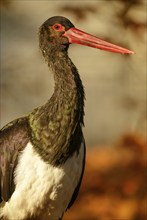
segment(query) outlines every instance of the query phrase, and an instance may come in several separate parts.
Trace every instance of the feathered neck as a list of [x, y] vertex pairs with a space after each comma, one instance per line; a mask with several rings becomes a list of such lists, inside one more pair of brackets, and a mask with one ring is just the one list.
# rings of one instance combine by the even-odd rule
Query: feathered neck
[[43, 50], [43, 53], [48, 63], [48, 65], [52, 70], [54, 75], [55, 85], [54, 93], [48, 102], [44, 105], [36, 109], [30, 116], [30, 124], [33, 131], [32, 134], [32, 140], [38, 152], [42, 155], [43, 159], [52, 163], [60, 164], [62, 159], [64, 163], [68, 154], [72, 155], [73, 152], [77, 150], [75, 146], [70, 144], [75, 133], [81, 137], [82, 136], [81, 127], [83, 125], [84, 109], [84, 91], [82, 83], [80, 77], [76, 68], [68, 56], [66, 47], [64, 50], [59, 50], [59, 48], [54, 48], [54, 51], [51, 46], [46, 49], [48, 50]]

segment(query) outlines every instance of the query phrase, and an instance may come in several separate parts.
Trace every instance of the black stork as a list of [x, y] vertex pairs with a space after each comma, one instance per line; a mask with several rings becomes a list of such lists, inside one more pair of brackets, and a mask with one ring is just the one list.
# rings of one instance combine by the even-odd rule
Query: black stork
[[78, 71], [68, 56], [68, 48], [71, 43], [75, 43], [113, 52], [125, 54], [133, 54], [134, 52], [107, 42], [86, 33], [78, 29], [66, 18], [60, 16], [56, 16], [50, 18], [44, 22], [40, 29], [39, 41], [41, 50], [46, 60], [54, 75], [55, 84], [54, 93], [46, 104], [35, 109], [25, 116], [12, 121], [1, 129], [0, 138], [0, 162], [1, 194], [0, 219], [13, 220], [57, 220], [62, 219], [64, 213], [74, 202], [77, 196], [83, 176], [85, 160], [85, 144], [82, 131], [84, 111], [84, 89]]

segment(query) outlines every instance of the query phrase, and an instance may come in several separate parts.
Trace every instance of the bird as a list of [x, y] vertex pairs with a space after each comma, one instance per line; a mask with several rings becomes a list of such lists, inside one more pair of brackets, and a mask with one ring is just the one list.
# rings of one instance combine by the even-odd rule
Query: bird
[[74, 43], [112, 52], [126, 54], [133, 54], [133, 51], [115, 45], [78, 29], [73, 25], [69, 19], [61, 16], [55, 16], [46, 20], [41, 26], [39, 30], [39, 46], [51, 72], [53, 73], [54, 79], [54, 92], [46, 103], [36, 108], [24, 116], [14, 120], [3, 127], [0, 132], [0, 166], [1, 190], [0, 219], [7, 220], [61, 220], [65, 212], [72, 206], [76, 199], [80, 188], [84, 172], [86, 152], [85, 140], [82, 129], [84, 125], [84, 110], [85, 94], [83, 85], [78, 71], [68, 55], [68, 49], [70, 44]]

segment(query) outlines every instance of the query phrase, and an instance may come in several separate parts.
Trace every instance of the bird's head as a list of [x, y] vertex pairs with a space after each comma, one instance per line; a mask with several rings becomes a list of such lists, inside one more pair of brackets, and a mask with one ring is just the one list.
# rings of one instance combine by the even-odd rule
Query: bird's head
[[129, 50], [105, 41], [92, 35], [82, 31], [74, 27], [74, 26], [67, 18], [59, 16], [55, 16], [50, 18], [46, 21], [43, 24], [40, 29], [40, 46], [43, 52], [44, 51], [48, 48], [51, 48], [55, 50], [56, 47], [58, 50], [63, 50], [68, 48], [69, 44], [74, 43], [92, 47], [99, 49], [113, 52], [117, 53], [128, 54], [133, 54], [134, 52]]

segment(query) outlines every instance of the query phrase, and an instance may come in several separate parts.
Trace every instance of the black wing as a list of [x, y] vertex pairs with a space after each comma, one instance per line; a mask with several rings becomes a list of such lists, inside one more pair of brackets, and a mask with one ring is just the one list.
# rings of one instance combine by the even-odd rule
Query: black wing
[[5, 127], [0, 130], [0, 178], [1, 182], [0, 195], [1, 195], [0, 202], [4, 201], [8, 201], [14, 191], [15, 187], [14, 182], [14, 170], [17, 164], [18, 155], [23, 149], [29, 141], [29, 126], [28, 122], [27, 117], [23, 117], [15, 120], [6, 125]]
[[76, 188], [75, 189], [69, 204], [68, 205], [67, 209], [68, 209], [72, 206], [76, 199], [78, 195], [82, 180], [85, 168], [85, 164], [86, 152], [86, 147], [84, 138], [83, 136], [81, 146], [83, 143], [84, 147], [84, 152], [83, 165], [80, 179], [78, 184]]

